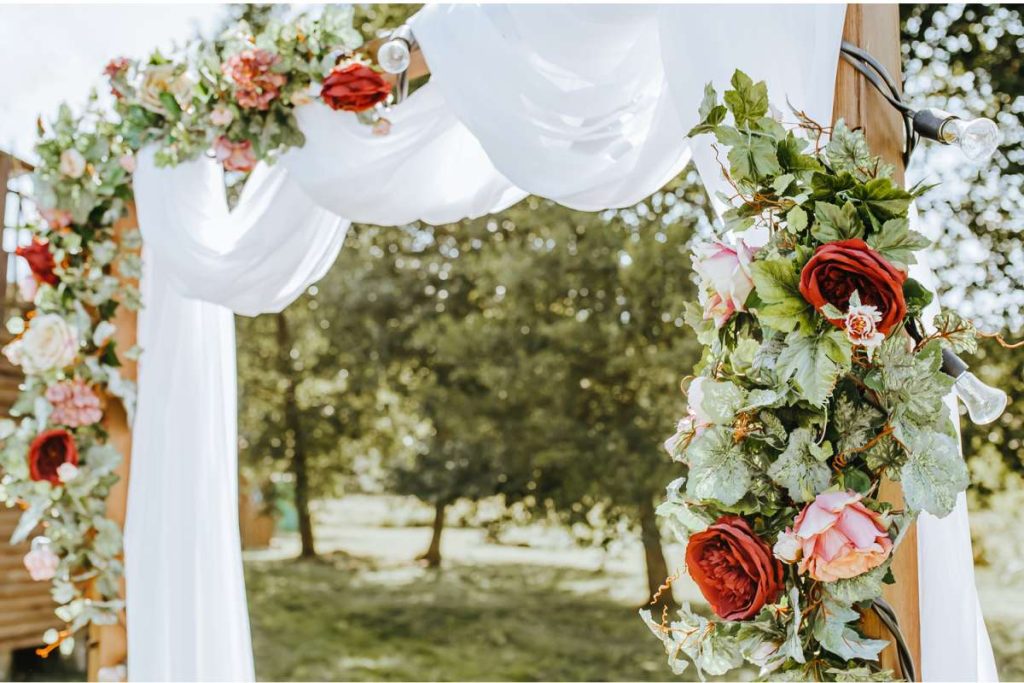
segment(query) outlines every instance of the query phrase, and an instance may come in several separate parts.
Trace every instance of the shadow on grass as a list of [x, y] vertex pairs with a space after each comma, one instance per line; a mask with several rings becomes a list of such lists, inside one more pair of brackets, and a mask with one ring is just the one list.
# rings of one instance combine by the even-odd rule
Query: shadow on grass
[[637, 617], [636, 608], [572, 590], [574, 584], [594, 580], [592, 571], [532, 565], [455, 565], [432, 571], [413, 566], [382, 566], [349, 557], [334, 557], [325, 562], [280, 561], [248, 563], [247, 578], [258, 677], [262, 680], [427, 680], [448, 681], [539, 680], [558, 681], [597, 680], [670, 680], [661, 648]]

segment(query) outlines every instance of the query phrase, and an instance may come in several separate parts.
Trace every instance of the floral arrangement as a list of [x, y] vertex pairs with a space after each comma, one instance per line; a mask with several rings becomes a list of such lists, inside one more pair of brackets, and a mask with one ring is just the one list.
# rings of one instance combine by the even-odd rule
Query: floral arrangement
[[[692, 661], [698, 674], [722, 675], [748, 661], [773, 680], [886, 680], [894, 673], [878, 670], [878, 654], [890, 642], [865, 637], [858, 626], [861, 615], [881, 593], [902, 536], [920, 511], [946, 516], [969, 481], [944, 399], [954, 381], [942, 372], [942, 349], [973, 350], [975, 327], [948, 312], [936, 316], [933, 333], [920, 337], [922, 311], [934, 295], [906, 274], [915, 252], [928, 246], [928, 239], [909, 228], [909, 204], [925, 188], [903, 189], [892, 178], [893, 169], [871, 155], [862, 135], [839, 122], [829, 130], [795, 110], [796, 121], [787, 128], [769, 102], [767, 88], [737, 70], [722, 103], [709, 83], [692, 136], [711, 134], [729, 161], [721, 166], [733, 190], [724, 219], [734, 238], [697, 246], [693, 259], [702, 293], [686, 314], [705, 351], [687, 391], [688, 413], [665, 448], [683, 470], [659, 510], [686, 547], [685, 567], [708, 601], [714, 616], [709, 619], [684, 606], [675, 618], [643, 612], [643, 619], [665, 646], [673, 672], [683, 673]], [[899, 510], [877, 498], [883, 477], [900, 482], [906, 506]]]
[[106, 498], [116, 481], [121, 455], [109, 442], [103, 416], [112, 401], [120, 401], [131, 421], [136, 389], [120, 372], [122, 360], [138, 358], [140, 348], [118, 349], [114, 317], [121, 305], [135, 311], [142, 302], [135, 282], [141, 276], [140, 234], [118, 223], [129, 217], [136, 153], [146, 144], [156, 147], [158, 164], [174, 165], [211, 150], [228, 171], [247, 173], [261, 160], [271, 161], [285, 149], [305, 143], [293, 111], [318, 99], [333, 109], [354, 112], [379, 135], [389, 132], [383, 108], [390, 100], [391, 85], [380, 72], [353, 52], [363, 41], [352, 27], [352, 8], [328, 6], [315, 18], [303, 14], [288, 22], [273, 21], [257, 33], [242, 21], [212, 41], [196, 41], [188, 51], [173, 59], [156, 52], [145, 62], [114, 58], [105, 69], [115, 101], [113, 117], [94, 95], [80, 117], [63, 105], [51, 127], [41, 123], [33, 190], [41, 221], [28, 226], [34, 236], [32, 244], [18, 249], [33, 274], [18, 286], [35, 309], [7, 321], [14, 339], [2, 352], [24, 371], [26, 379], [12, 413], [19, 421], [0, 420], [0, 501], [24, 511], [10, 542], [19, 543], [38, 530], [24, 564], [33, 579], [52, 582], [57, 614], [68, 626], [44, 633], [41, 655], [74, 649], [74, 633], [88, 624], [114, 624], [123, 607], [118, 584], [123, 571], [121, 528], [106, 517]]
[[143, 63], [117, 57], [105, 69], [121, 120], [120, 132], [134, 150], [151, 141], [157, 144], [157, 164], [172, 165], [188, 160], [212, 149], [227, 171], [248, 172], [261, 160], [270, 161], [281, 152], [305, 143], [293, 110], [319, 100], [333, 109], [354, 112], [379, 135], [388, 133], [390, 126], [382, 108], [391, 101], [391, 84], [378, 69], [353, 51], [363, 44], [362, 35], [352, 27], [351, 6], [326, 6], [317, 18], [304, 14], [289, 22], [273, 20], [258, 33], [242, 20], [211, 41], [199, 41], [193, 49], [174, 60], [156, 51]]

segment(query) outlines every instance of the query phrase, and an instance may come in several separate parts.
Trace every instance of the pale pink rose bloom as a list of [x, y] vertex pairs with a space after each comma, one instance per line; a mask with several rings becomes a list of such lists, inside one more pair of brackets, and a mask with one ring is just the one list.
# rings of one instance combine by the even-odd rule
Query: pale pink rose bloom
[[664, 442], [664, 447], [671, 457], [676, 458], [677, 452], [684, 440], [690, 437], [699, 435], [707, 426], [711, 424], [711, 420], [701, 406], [703, 398], [703, 385], [707, 378], [699, 377], [691, 381], [687, 391], [687, 415], [678, 422], [676, 433]]
[[21, 279], [18, 284], [20, 297], [25, 301], [30, 302], [34, 301], [36, 294], [38, 291], [38, 282], [34, 277], [30, 276]]
[[87, 162], [80, 152], [72, 148], [62, 152], [59, 162], [59, 169], [62, 174], [71, 178], [79, 178], [84, 174]]
[[221, 162], [226, 170], [230, 171], [249, 172], [255, 167], [257, 161], [252, 151], [251, 142], [247, 140], [242, 142], [236, 143], [230, 141], [225, 136], [221, 136], [215, 143], [215, 152], [217, 160]]
[[102, 412], [99, 398], [92, 389], [81, 379], [59, 382], [48, 387], [44, 395], [54, 408], [50, 418], [52, 422], [74, 428], [94, 424], [102, 418]]
[[40, 214], [44, 220], [46, 220], [51, 229], [58, 230], [70, 226], [72, 219], [72, 215], [69, 211], [61, 209], [41, 209]]
[[217, 105], [210, 114], [210, 121], [214, 126], [223, 127], [229, 126], [233, 120], [234, 115], [230, 109], [223, 105]]
[[136, 168], [136, 161], [134, 155], [127, 153], [118, 158], [118, 162], [121, 168], [129, 173], [133, 173]]
[[883, 317], [876, 307], [868, 305], [851, 305], [844, 320], [844, 328], [848, 339], [853, 345], [866, 347], [869, 354], [881, 345], [885, 338], [884, 334], [877, 330], [877, 324], [881, 322]]
[[693, 258], [693, 267], [700, 277], [704, 288], [708, 293], [705, 303], [705, 319], [713, 319], [719, 329], [737, 311], [743, 311], [746, 300], [754, 288], [750, 267], [755, 252], [740, 239], [735, 247], [720, 241], [702, 244], [695, 248]]
[[794, 522], [793, 532], [801, 542], [802, 558], [798, 566], [801, 573], [809, 573], [814, 580], [828, 582], [856, 577], [882, 564], [892, 551], [893, 545], [881, 515], [870, 510], [860, 502], [862, 496], [852, 491], [833, 491], [819, 494], [813, 502], [807, 505]]
[[44, 581], [52, 579], [55, 575], [59, 564], [59, 557], [49, 548], [49, 544], [40, 544], [28, 552], [23, 558], [23, 562], [33, 581]]

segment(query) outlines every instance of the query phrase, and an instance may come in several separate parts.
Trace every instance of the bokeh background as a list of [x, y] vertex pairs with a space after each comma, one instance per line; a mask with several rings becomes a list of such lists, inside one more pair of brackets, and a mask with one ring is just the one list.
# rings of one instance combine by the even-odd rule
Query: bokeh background
[[[331, 273], [281, 314], [237, 319], [240, 403], [241, 516], [257, 673], [264, 680], [664, 680], [671, 677], [660, 648], [635, 613], [681, 564], [682, 549], [660, 530], [654, 511], [666, 483], [676, 476], [660, 445], [686, 407], [678, 385], [699, 357], [699, 346], [682, 319], [683, 302], [697, 298], [688, 252], [694, 240], [714, 233], [709, 205], [692, 168], [644, 202], [625, 210], [579, 213], [532, 196], [497, 216], [437, 227], [415, 224], [398, 229], [355, 225]], [[971, 167], [953, 150], [924, 145], [915, 154], [908, 178], [942, 183], [918, 203], [926, 227], [939, 241], [930, 261], [939, 273], [942, 303], [975, 319], [985, 330], [1016, 338], [1024, 326], [1024, 57], [1022, 10], [1010, 5], [901, 5], [905, 85], [911, 103], [997, 120], [1004, 142], [991, 164]], [[964, 450], [974, 480], [969, 495], [979, 591], [1003, 680], [1024, 679], [1024, 355], [986, 342], [971, 361], [977, 375], [1011, 394], [1010, 407], [997, 423], [979, 428], [964, 420]], [[367, 35], [399, 24], [417, 8], [413, 5], [359, 5], [359, 24]], [[13, 678], [78, 677], [75, 661], [40, 664], [18, 653], [9, 663]], [[265, 21], [276, 10], [264, 5], [224, 8], [224, 20]], [[676, 583], [674, 600], [703, 601], [685, 577]]]

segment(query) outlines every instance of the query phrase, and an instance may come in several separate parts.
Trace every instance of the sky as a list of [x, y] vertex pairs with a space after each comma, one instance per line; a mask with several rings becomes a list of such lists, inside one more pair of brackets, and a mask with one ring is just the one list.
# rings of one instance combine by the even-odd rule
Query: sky
[[103, 67], [114, 56], [143, 57], [157, 47], [168, 48], [193, 36], [197, 31], [208, 32], [216, 26], [226, 11], [223, 5], [148, 4], [138, 5], [0, 5], [0, 148], [32, 161], [37, 117], [41, 114], [46, 118], [54, 116], [61, 101], [66, 101], [73, 106], [84, 104], [91, 88], [104, 86]]

